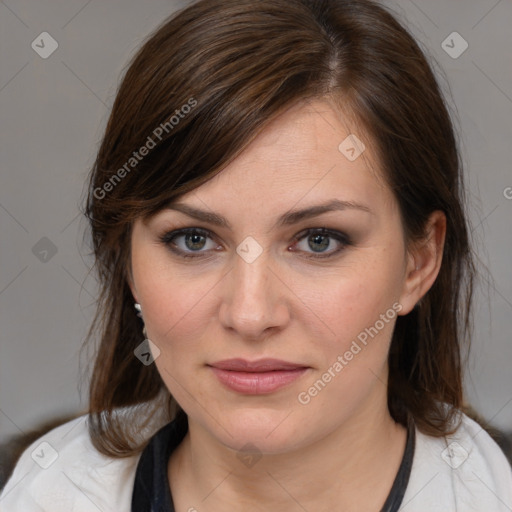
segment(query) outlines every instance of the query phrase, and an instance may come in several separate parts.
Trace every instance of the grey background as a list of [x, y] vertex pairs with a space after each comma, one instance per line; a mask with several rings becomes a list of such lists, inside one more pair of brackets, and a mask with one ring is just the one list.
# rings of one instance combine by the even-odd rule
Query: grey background
[[[0, 104], [1, 123], [0, 251], [0, 442], [13, 434], [29, 430], [37, 423], [62, 413], [75, 412], [85, 407], [87, 383], [86, 358], [82, 357], [82, 372], [79, 365], [79, 352], [94, 310], [97, 283], [89, 273], [91, 262], [83, 237], [86, 224], [77, 211], [83, 195], [85, 178], [94, 158], [123, 68], [145, 37], [183, 2], [119, 0], [7, 0], [0, 2], [1, 48]], [[508, 0], [407, 0], [389, 2], [445, 73], [448, 81], [441, 79], [459, 127], [469, 187], [475, 248], [483, 266], [489, 269], [477, 291], [474, 345], [466, 386], [469, 400], [486, 418], [505, 430], [512, 430], [512, 320], [512, 273], [510, 269], [512, 246], [512, 198], [511, 156], [512, 128], [512, 2]], [[470, 46], [461, 56], [452, 59], [441, 45], [453, 31], [460, 33]], [[45, 30], [58, 42], [58, 49], [45, 60], [30, 45]], [[459, 42], [448, 40], [448, 44], [458, 49]]]

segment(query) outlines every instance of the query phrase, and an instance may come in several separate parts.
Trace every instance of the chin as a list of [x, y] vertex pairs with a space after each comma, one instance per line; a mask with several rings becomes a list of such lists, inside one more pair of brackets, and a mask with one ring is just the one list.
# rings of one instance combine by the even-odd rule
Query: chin
[[237, 451], [248, 445], [255, 447], [255, 451], [270, 454], [284, 453], [295, 449], [300, 441], [297, 435], [304, 436], [304, 421], [300, 420], [299, 425], [293, 412], [277, 409], [250, 408], [245, 409], [233, 409], [231, 413], [223, 414], [221, 426], [208, 418], [206, 427], [217, 440], [226, 446]]

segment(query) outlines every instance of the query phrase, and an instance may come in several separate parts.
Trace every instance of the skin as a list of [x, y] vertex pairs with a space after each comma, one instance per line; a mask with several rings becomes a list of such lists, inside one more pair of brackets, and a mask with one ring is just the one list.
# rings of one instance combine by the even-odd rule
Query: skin
[[[433, 212], [428, 227], [425, 241], [407, 248], [396, 200], [383, 178], [370, 141], [361, 133], [356, 133], [366, 146], [364, 153], [352, 163], [337, 148], [350, 132], [350, 123], [324, 98], [307, 103], [299, 103], [272, 121], [230, 165], [208, 182], [176, 201], [224, 216], [232, 227], [222, 227], [192, 218], [181, 212], [166, 209], [145, 222], [138, 220], [133, 224], [131, 286], [135, 300], [141, 304], [148, 336], [162, 352], [155, 362], [168, 389], [188, 414], [190, 431], [169, 460], [169, 479], [176, 510], [218, 511], [235, 502], [243, 510], [255, 511], [344, 510], [380, 510], [388, 494], [402, 458], [406, 440], [406, 429], [393, 421], [387, 408], [387, 356], [396, 315], [377, 334], [308, 404], [299, 403], [298, 394], [307, 390], [349, 349], [352, 341], [398, 302], [401, 315], [408, 313], [432, 285], [440, 268], [446, 221], [442, 212]], [[271, 357], [305, 365], [309, 369], [298, 380], [268, 395], [247, 395], [225, 388], [206, 364], [236, 356], [250, 360]], [[334, 198], [361, 204], [372, 211], [349, 209], [328, 212], [285, 227], [274, 226], [277, 218], [288, 211], [325, 203]], [[184, 226], [210, 230], [210, 238], [188, 240], [183, 235], [173, 241], [184, 252], [204, 255], [190, 260], [173, 253], [159, 237]], [[293, 238], [306, 229], [326, 228], [347, 234], [351, 243], [344, 244], [329, 236], [316, 244], [314, 235]], [[250, 235], [264, 251], [249, 264], [235, 250]], [[249, 468], [237, 455], [250, 442], [262, 457]], [[320, 259], [307, 258], [327, 253], [332, 257]]]

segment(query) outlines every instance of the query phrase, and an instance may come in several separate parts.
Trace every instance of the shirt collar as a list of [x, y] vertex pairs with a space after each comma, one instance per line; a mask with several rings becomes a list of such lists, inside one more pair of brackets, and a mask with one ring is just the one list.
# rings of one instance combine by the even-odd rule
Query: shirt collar
[[[175, 512], [168, 479], [168, 462], [172, 453], [184, 438], [188, 430], [188, 422], [186, 417], [183, 413], [174, 420], [155, 433], [143, 451], [137, 466], [135, 478], [131, 509], [132, 512]], [[406, 446], [400, 466], [389, 494], [380, 512], [397, 512], [402, 502], [410, 477], [415, 447], [415, 427], [413, 419], [409, 416], [408, 421]]]

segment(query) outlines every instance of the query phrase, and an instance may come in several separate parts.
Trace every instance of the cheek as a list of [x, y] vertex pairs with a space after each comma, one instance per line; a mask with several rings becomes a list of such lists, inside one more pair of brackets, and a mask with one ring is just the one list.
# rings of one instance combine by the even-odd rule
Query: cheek
[[137, 292], [143, 307], [144, 319], [149, 338], [160, 348], [161, 354], [157, 361], [157, 366], [164, 364], [170, 370], [171, 366], [176, 367], [193, 356], [196, 361], [208, 357], [204, 347], [200, 348], [204, 335], [213, 319], [212, 303], [219, 280], [219, 274], [205, 271], [200, 277], [195, 270], [181, 270], [175, 265], [170, 265], [165, 255], [150, 255], [149, 250], [144, 259], [139, 260], [140, 266], [134, 260], [134, 278], [137, 284]]
[[167, 388], [180, 404], [188, 404], [189, 409], [194, 404], [190, 402], [190, 393], [194, 394], [195, 399], [202, 403], [207, 401], [202, 388], [196, 385], [197, 372], [209, 358], [208, 345], [203, 342], [205, 333], [209, 332], [208, 325], [212, 318], [212, 312], [208, 308], [212, 286], [207, 280], [178, 279], [174, 273], [172, 278], [160, 271], [158, 278], [148, 280], [146, 284], [153, 283], [144, 295], [146, 310], [144, 317], [148, 336], [160, 349], [160, 355], [154, 362]]
[[331, 279], [324, 283], [324, 293], [306, 293], [305, 289], [302, 295], [303, 301], [307, 308], [314, 312], [314, 322], [319, 328], [323, 328], [324, 335], [320, 340], [317, 336], [319, 348], [323, 346], [328, 352], [338, 352], [347, 350], [352, 341], [360, 337], [363, 341], [369, 329], [375, 337], [375, 326], [379, 332], [379, 339], [390, 338], [396, 315], [397, 306], [393, 307], [400, 295], [397, 276], [397, 266], [381, 257], [373, 265], [369, 263], [357, 268], [353, 267], [343, 275]]
[[305, 307], [314, 313], [312, 320], [324, 334], [331, 334], [326, 339], [331, 340], [337, 339], [341, 341], [350, 336], [367, 315], [370, 304], [366, 303], [369, 298], [360, 282], [354, 282], [346, 277], [342, 278], [339, 277], [325, 282], [324, 292], [320, 294], [303, 292], [300, 296]]
[[148, 326], [148, 333], [152, 334], [157, 342], [167, 345], [173, 339], [179, 339], [181, 344], [187, 345], [199, 339], [199, 333], [204, 331], [205, 327], [211, 316], [208, 312], [209, 293], [211, 295], [211, 287], [208, 282], [201, 282], [192, 280], [187, 282], [181, 282], [175, 278], [167, 281], [160, 275], [160, 279], [145, 297], [146, 313], [144, 318]]

